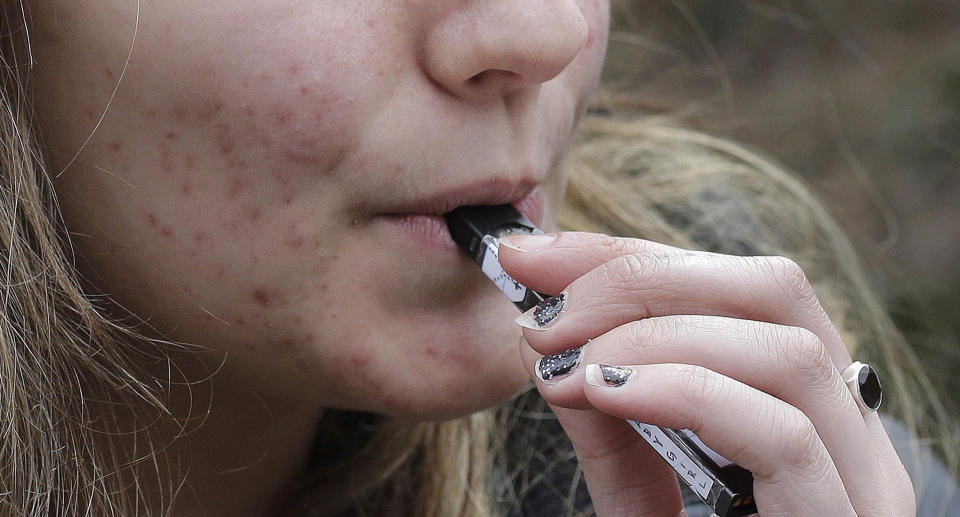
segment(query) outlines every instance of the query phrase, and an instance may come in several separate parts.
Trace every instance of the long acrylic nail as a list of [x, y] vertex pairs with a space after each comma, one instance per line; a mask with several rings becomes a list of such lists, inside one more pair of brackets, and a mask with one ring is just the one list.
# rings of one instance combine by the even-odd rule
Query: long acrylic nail
[[579, 365], [582, 352], [582, 348], [577, 348], [555, 354], [542, 357], [536, 364], [536, 372], [542, 381], [554, 381], [559, 377], [571, 373]]
[[567, 296], [565, 291], [558, 295], [545, 299], [536, 306], [520, 315], [515, 321], [519, 325], [525, 328], [536, 330], [547, 330], [561, 315], [566, 305]]
[[588, 384], [603, 387], [619, 387], [625, 384], [633, 372], [631, 368], [613, 366], [601, 364], [588, 364], [585, 370], [585, 379]]

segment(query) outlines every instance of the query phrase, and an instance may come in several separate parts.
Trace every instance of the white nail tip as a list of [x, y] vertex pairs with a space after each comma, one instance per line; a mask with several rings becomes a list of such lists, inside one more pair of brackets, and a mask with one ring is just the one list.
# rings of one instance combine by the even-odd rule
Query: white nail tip
[[542, 331], [547, 330], [546, 328], [539, 326], [533, 315], [535, 308], [523, 313], [515, 319], [515, 323], [521, 327], [537, 331]]
[[585, 369], [585, 379], [588, 384], [603, 387], [608, 387], [609, 385], [604, 379], [602, 370], [598, 364], [588, 364]]

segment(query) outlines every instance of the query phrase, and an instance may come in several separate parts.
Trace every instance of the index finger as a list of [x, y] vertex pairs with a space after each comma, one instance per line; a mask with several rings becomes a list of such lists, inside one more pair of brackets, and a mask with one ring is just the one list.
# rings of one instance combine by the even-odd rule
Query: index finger
[[[646, 253], [682, 252], [686, 250], [647, 240], [633, 238], [615, 237], [602, 234], [582, 232], [558, 232], [544, 235], [511, 235], [500, 239], [499, 261], [514, 279], [528, 287], [547, 294], [557, 294], [573, 281], [606, 262], [619, 256]], [[546, 261], [552, 266], [548, 274], [544, 274], [543, 265]]]

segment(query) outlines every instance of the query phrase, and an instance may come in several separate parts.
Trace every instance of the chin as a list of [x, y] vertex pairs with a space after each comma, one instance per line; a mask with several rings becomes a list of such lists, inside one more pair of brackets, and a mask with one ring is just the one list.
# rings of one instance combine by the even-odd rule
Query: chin
[[521, 375], [513, 375], [508, 378], [493, 380], [489, 377], [477, 380], [475, 385], [463, 384], [445, 388], [443, 383], [427, 386], [408, 401], [408, 405], [402, 405], [402, 400], [394, 399], [384, 407], [382, 413], [392, 417], [418, 421], [438, 421], [456, 419], [480, 411], [492, 408], [510, 400], [513, 396], [520, 392], [530, 380], [524, 371]]
[[510, 333], [478, 334], [486, 338], [480, 341], [444, 340], [435, 334], [419, 343], [421, 352], [415, 359], [408, 361], [401, 360], [381, 365], [384, 376], [370, 386], [373, 392], [369, 400], [373, 411], [400, 418], [425, 421], [453, 419], [496, 406], [510, 399], [530, 381], [519, 354], [520, 329], [509, 328]]

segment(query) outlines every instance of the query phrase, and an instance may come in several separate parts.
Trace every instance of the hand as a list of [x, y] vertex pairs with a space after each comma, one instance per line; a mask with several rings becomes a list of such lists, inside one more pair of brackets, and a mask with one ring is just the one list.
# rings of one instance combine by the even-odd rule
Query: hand
[[[544, 293], [565, 293], [562, 314], [542, 328], [529, 319], [521, 354], [542, 395], [552, 407], [576, 449], [598, 516], [677, 516], [682, 506], [675, 473], [623, 419], [695, 431], [708, 446], [754, 473], [754, 495], [761, 515], [875, 516], [915, 515], [913, 486], [876, 413], [862, 415], [839, 372], [852, 362], [839, 334], [824, 311], [799, 266], [783, 257], [738, 257], [677, 249], [653, 242], [566, 231], [552, 236], [513, 236], [501, 246], [499, 257], [507, 272], [524, 285]], [[568, 375], [546, 381], [533, 373], [538, 358], [584, 345], [579, 366]], [[596, 363], [632, 369], [627, 381], [619, 387], [598, 379]]]

